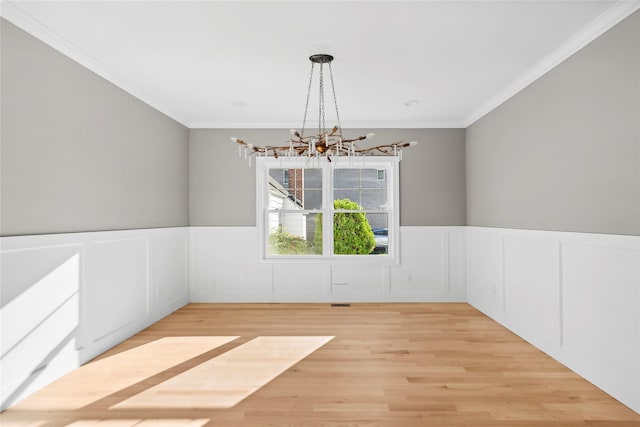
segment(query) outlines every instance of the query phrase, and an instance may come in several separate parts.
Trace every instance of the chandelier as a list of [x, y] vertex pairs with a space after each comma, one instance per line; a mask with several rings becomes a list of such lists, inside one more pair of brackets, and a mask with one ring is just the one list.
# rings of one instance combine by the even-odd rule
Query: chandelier
[[[345, 156], [350, 158], [365, 156], [395, 156], [402, 160], [402, 149], [416, 145], [416, 141], [407, 142], [401, 141], [393, 143], [364, 147], [359, 147], [356, 142], [372, 139], [376, 134], [371, 133], [353, 138], [344, 138], [339, 115], [331, 64], [334, 58], [331, 54], [316, 54], [309, 57], [311, 64], [311, 69], [302, 127], [299, 131], [295, 129], [290, 130], [291, 136], [287, 145], [277, 146], [260, 146], [249, 143], [233, 136], [231, 140], [239, 145], [239, 155], [251, 160], [251, 156], [272, 156], [277, 159], [281, 156], [296, 158], [324, 157], [330, 162], [332, 156], [338, 157]], [[312, 135], [305, 135], [305, 131], [312, 85], [316, 64], [318, 64], [319, 71], [318, 114], [318, 124], [317, 133]], [[337, 124], [330, 129], [326, 129], [325, 122], [324, 68], [325, 64], [328, 68]]]

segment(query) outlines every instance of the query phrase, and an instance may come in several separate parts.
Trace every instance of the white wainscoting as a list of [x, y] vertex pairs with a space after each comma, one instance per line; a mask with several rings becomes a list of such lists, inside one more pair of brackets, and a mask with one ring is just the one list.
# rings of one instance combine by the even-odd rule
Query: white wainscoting
[[394, 266], [377, 265], [369, 263], [361, 266], [344, 264], [336, 265], [321, 263], [272, 263], [259, 261], [257, 227], [190, 227], [190, 301], [195, 302], [434, 302], [438, 301], [465, 302], [466, 298], [464, 253], [465, 249], [464, 227], [425, 227], [401, 227], [400, 265]]
[[2, 409], [84, 363], [182, 306], [188, 302], [188, 227], [175, 228], [78, 233], [9, 237], [0, 238], [0, 263], [1, 275], [0, 312], [2, 341], [0, 365]]
[[629, 236], [471, 227], [467, 227], [467, 287], [469, 303], [636, 411], [640, 413], [640, 236]]
[[2, 408], [36, 390], [189, 302], [409, 302], [466, 301], [640, 413], [640, 237], [471, 227], [401, 227], [401, 262], [398, 266], [307, 263], [259, 263], [256, 227], [193, 227], [12, 237], [0, 238], [1, 291], [0, 295]]

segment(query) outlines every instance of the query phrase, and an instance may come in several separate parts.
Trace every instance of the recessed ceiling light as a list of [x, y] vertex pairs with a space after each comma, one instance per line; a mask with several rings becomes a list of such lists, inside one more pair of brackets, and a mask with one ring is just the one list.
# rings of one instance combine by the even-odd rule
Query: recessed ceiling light
[[243, 107], [247, 105], [246, 102], [239, 100], [235, 100], [230, 102], [230, 104], [234, 107]]
[[419, 102], [418, 100], [417, 100], [413, 99], [405, 102], [404, 105], [408, 107], [412, 107], [420, 103]]

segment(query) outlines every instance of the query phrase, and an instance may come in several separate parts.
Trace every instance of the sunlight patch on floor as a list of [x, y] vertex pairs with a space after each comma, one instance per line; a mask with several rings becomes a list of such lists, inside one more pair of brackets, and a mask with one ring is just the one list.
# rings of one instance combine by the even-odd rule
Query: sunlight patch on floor
[[97, 361], [91, 362], [73, 371], [31, 396], [13, 406], [12, 409], [27, 410], [72, 410], [79, 409], [193, 358], [237, 339], [237, 336], [188, 336], [184, 337], [165, 337]]
[[269, 336], [256, 338], [223, 354], [203, 363], [164, 382], [148, 389], [112, 407], [111, 409], [166, 408], [178, 409], [201, 408], [211, 409], [232, 407], [253, 393], [334, 338], [330, 336]]
[[0, 417], [1, 420], [0, 425], [3, 427], [44, 427], [51, 423], [47, 420], [30, 420], [32, 421], [24, 420], [12, 420]]

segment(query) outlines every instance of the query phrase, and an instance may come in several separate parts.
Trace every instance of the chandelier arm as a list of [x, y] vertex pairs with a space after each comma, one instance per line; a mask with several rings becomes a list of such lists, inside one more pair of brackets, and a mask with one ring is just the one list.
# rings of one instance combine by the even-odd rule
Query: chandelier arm
[[[287, 153], [290, 149], [300, 156], [304, 155], [311, 156], [317, 154], [309, 149], [309, 144], [301, 140], [291, 142], [296, 145], [284, 146], [256, 146], [234, 137], [235, 142], [251, 151], [246, 153], [248, 156], [262, 154], [269, 155], [267, 154], [272, 153], [276, 159], [280, 155]], [[324, 151], [316, 150], [321, 153], [329, 153], [338, 154], [343, 153], [349, 156], [349, 153], [366, 154], [376, 151], [386, 155], [395, 155], [397, 149], [409, 147], [416, 143], [400, 141], [392, 144], [387, 144], [364, 148], [359, 148], [354, 146], [353, 150], [345, 147], [341, 144], [337, 142], [329, 143], [323, 146]], [[326, 141], [325, 137], [330, 134], [326, 132], [319, 135], [322, 137], [317, 141]], [[351, 140], [346, 140], [342, 142], [349, 142], [364, 139], [367, 137], [361, 137]], [[305, 137], [306, 141], [311, 137]]]
[[366, 153], [377, 150], [382, 152], [389, 153], [388, 151], [383, 151], [383, 149], [393, 149], [394, 144], [384, 144], [386, 145], [382, 145], [368, 148], [360, 149], [358, 149], [354, 150], [358, 153]]
[[365, 136], [361, 136], [354, 138], [349, 139], [345, 139], [344, 138], [343, 143], [347, 143], [364, 140], [368, 138], [367, 137], [365, 134]]
[[417, 144], [417, 142], [415, 141], [410, 141], [412, 142], [407, 142], [397, 143], [398, 147], [401, 148], [405, 148], [413, 146]]
[[376, 147], [365, 148], [353, 150], [357, 153], [368, 153], [372, 151], [378, 150], [386, 147], [380, 147], [376, 146]]
[[409, 142], [399, 141], [390, 144], [386, 144], [377, 146], [375, 147], [382, 147], [392, 149], [395, 147], [398, 148], [405, 148], [413, 146], [417, 143], [415, 142]]

